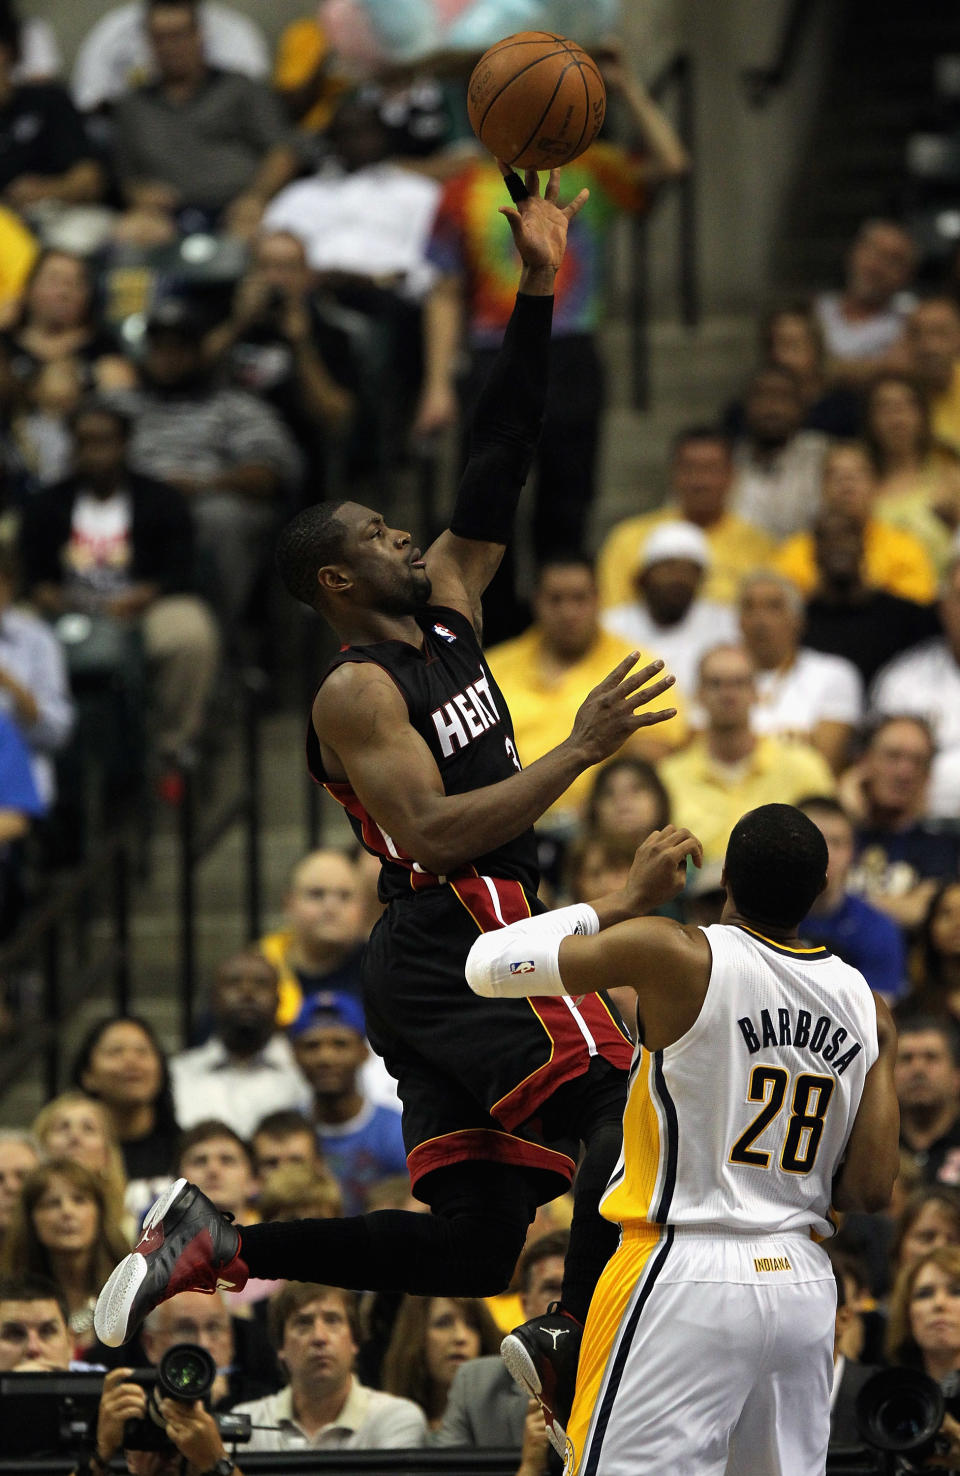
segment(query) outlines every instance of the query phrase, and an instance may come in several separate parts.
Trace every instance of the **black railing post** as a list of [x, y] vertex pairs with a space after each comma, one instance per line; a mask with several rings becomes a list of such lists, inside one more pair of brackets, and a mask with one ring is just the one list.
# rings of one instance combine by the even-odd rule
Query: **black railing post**
[[196, 793], [193, 768], [185, 763], [181, 769], [183, 780], [183, 794], [179, 817], [180, 863], [180, 1027], [182, 1044], [187, 1047], [191, 1041], [193, 1022], [193, 1006], [196, 984], [196, 842]]
[[694, 63], [690, 54], [683, 54], [677, 59], [678, 103], [678, 132], [692, 162], [688, 172], [680, 183], [679, 208], [679, 239], [677, 256], [679, 300], [684, 324], [688, 327], [695, 327], [699, 323], [700, 313], [697, 252], [698, 244], [696, 185], [695, 106]]
[[635, 409], [642, 411], [648, 409], [650, 398], [649, 290], [648, 273], [649, 268], [648, 233], [646, 220], [641, 217], [635, 221], [632, 233], [632, 267], [630, 291], [632, 403]]
[[46, 1094], [48, 1101], [59, 1093], [60, 1061], [61, 993], [61, 925], [58, 920], [49, 927], [44, 940], [44, 1007], [45, 1021], [48, 1033], [44, 1054], [45, 1060]]
[[114, 974], [115, 990], [115, 1007], [118, 1014], [128, 1014], [130, 1010], [131, 982], [130, 957], [130, 908], [129, 875], [130, 859], [126, 838], [117, 847], [114, 854], [114, 939], [117, 956]]
[[262, 905], [260, 840], [261, 784], [259, 740], [259, 713], [260, 691], [249, 683], [245, 691], [244, 737], [245, 756], [246, 880], [247, 932], [250, 941], [260, 938]]

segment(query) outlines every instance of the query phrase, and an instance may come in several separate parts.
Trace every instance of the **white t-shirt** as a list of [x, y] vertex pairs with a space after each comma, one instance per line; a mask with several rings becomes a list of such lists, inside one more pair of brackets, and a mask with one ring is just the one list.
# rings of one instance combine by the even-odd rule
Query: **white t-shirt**
[[346, 173], [332, 163], [310, 178], [292, 183], [277, 194], [264, 213], [263, 231], [287, 231], [303, 241], [310, 266], [317, 271], [338, 271], [372, 277], [402, 277], [406, 295], [418, 299], [429, 289], [435, 274], [425, 256], [440, 195], [438, 183], [387, 162]]
[[822, 329], [828, 355], [840, 359], [864, 359], [879, 358], [898, 342], [902, 334], [905, 320], [915, 304], [916, 298], [910, 293], [901, 293], [884, 309], [863, 320], [849, 321], [842, 312], [842, 294], [834, 292], [821, 294], [815, 299], [814, 308]]
[[759, 672], [756, 677], [758, 699], [751, 713], [751, 726], [755, 732], [790, 738], [807, 739], [818, 721], [831, 721], [857, 726], [863, 717], [864, 701], [863, 683], [859, 672], [848, 659], [801, 647], [793, 663], [786, 671], [776, 670]]
[[810, 526], [819, 506], [823, 464], [829, 441], [821, 432], [801, 430], [767, 461], [758, 461], [747, 441], [739, 442], [734, 453], [735, 476], [730, 505], [733, 512], [765, 531], [774, 539], [781, 540]]
[[[106, 13], [89, 31], [79, 47], [72, 76], [72, 94], [77, 107], [83, 111], [92, 110], [114, 100], [148, 80], [152, 73], [150, 49], [144, 23], [144, 6], [136, 0]], [[205, 0], [200, 10], [207, 59], [211, 66], [259, 79], [267, 77], [270, 71], [270, 54], [263, 32], [250, 18], [217, 0]]]
[[940, 818], [960, 818], [960, 668], [945, 639], [938, 637], [909, 649], [886, 665], [875, 678], [870, 694], [870, 710], [883, 715], [911, 714], [921, 717], [931, 725], [938, 750], [933, 763], [928, 789], [926, 814]]
[[613, 607], [602, 613], [601, 619], [605, 629], [665, 662], [666, 667], [676, 678], [678, 689], [689, 702], [694, 698], [698, 683], [698, 666], [703, 653], [717, 645], [739, 641], [735, 612], [730, 607], [711, 600], [698, 599], [693, 602], [682, 620], [671, 626], [660, 626], [653, 619], [646, 605], [638, 601]]
[[20, 34], [20, 57], [11, 74], [11, 79], [16, 85], [56, 78], [61, 72], [62, 60], [55, 34], [50, 24], [45, 20], [35, 17], [24, 19]]

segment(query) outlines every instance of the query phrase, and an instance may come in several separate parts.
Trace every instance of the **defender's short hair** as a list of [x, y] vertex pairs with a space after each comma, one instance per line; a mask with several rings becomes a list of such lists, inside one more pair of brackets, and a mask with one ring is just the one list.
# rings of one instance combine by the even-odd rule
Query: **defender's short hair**
[[275, 564], [279, 575], [291, 596], [316, 609], [318, 595], [317, 572], [324, 565], [342, 557], [347, 528], [337, 515], [347, 498], [317, 503], [301, 511], [280, 531], [275, 550]]
[[182, 1163], [186, 1155], [195, 1148], [209, 1142], [223, 1139], [231, 1141], [239, 1148], [252, 1171], [254, 1167], [253, 1154], [249, 1143], [231, 1127], [221, 1120], [212, 1118], [202, 1120], [183, 1133], [179, 1141], [177, 1151], [177, 1164]]
[[819, 828], [795, 806], [777, 803], [764, 805], [750, 811], [739, 820], [730, 837], [725, 862], [727, 884], [737, 910], [743, 917], [782, 928], [793, 928], [806, 916], [825, 883], [828, 860], [827, 845]]

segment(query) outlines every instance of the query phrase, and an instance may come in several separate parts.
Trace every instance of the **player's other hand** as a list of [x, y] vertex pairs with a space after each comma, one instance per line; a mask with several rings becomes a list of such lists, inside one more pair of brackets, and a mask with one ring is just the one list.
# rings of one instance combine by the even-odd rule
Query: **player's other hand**
[[[560, 172], [555, 169], [550, 172], [545, 191], [541, 197], [538, 172], [528, 169], [523, 176], [528, 196], [514, 205], [502, 207], [500, 213], [505, 216], [510, 226], [517, 249], [526, 268], [535, 272], [557, 273], [565, 255], [568, 226], [589, 198], [589, 191], [584, 189], [564, 207], [559, 204]], [[499, 160], [498, 165], [505, 177], [514, 172]]]
[[703, 859], [702, 845], [690, 831], [670, 824], [660, 830], [654, 830], [637, 849], [624, 890], [630, 910], [638, 917], [678, 895], [685, 885], [687, 857], [691, 858], [695, 866], [701, 867]]
[[666, 721], [676, 715], [676, 708], [668, 707], [651, 711], [640, 711], [667, 691], [675, 682], [674, 676], [663, 671], [664, 662], [657, 660], [635, 671], [639, 653], [634, 651], [590, 692], [577, 713], [569, 740], [582, 754], [585, 768], [611, 757], [633, 733], [642, 728]]

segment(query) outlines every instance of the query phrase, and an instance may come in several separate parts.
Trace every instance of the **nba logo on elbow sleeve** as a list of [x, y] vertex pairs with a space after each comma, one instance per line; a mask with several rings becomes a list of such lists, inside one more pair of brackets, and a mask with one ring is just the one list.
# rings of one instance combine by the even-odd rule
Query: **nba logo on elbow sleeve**
[[535, 971], [535, 964], [533, 960], [521, 960], [523, 961], [512, 962], [509, 966], [510, 975], [526, 974]]

